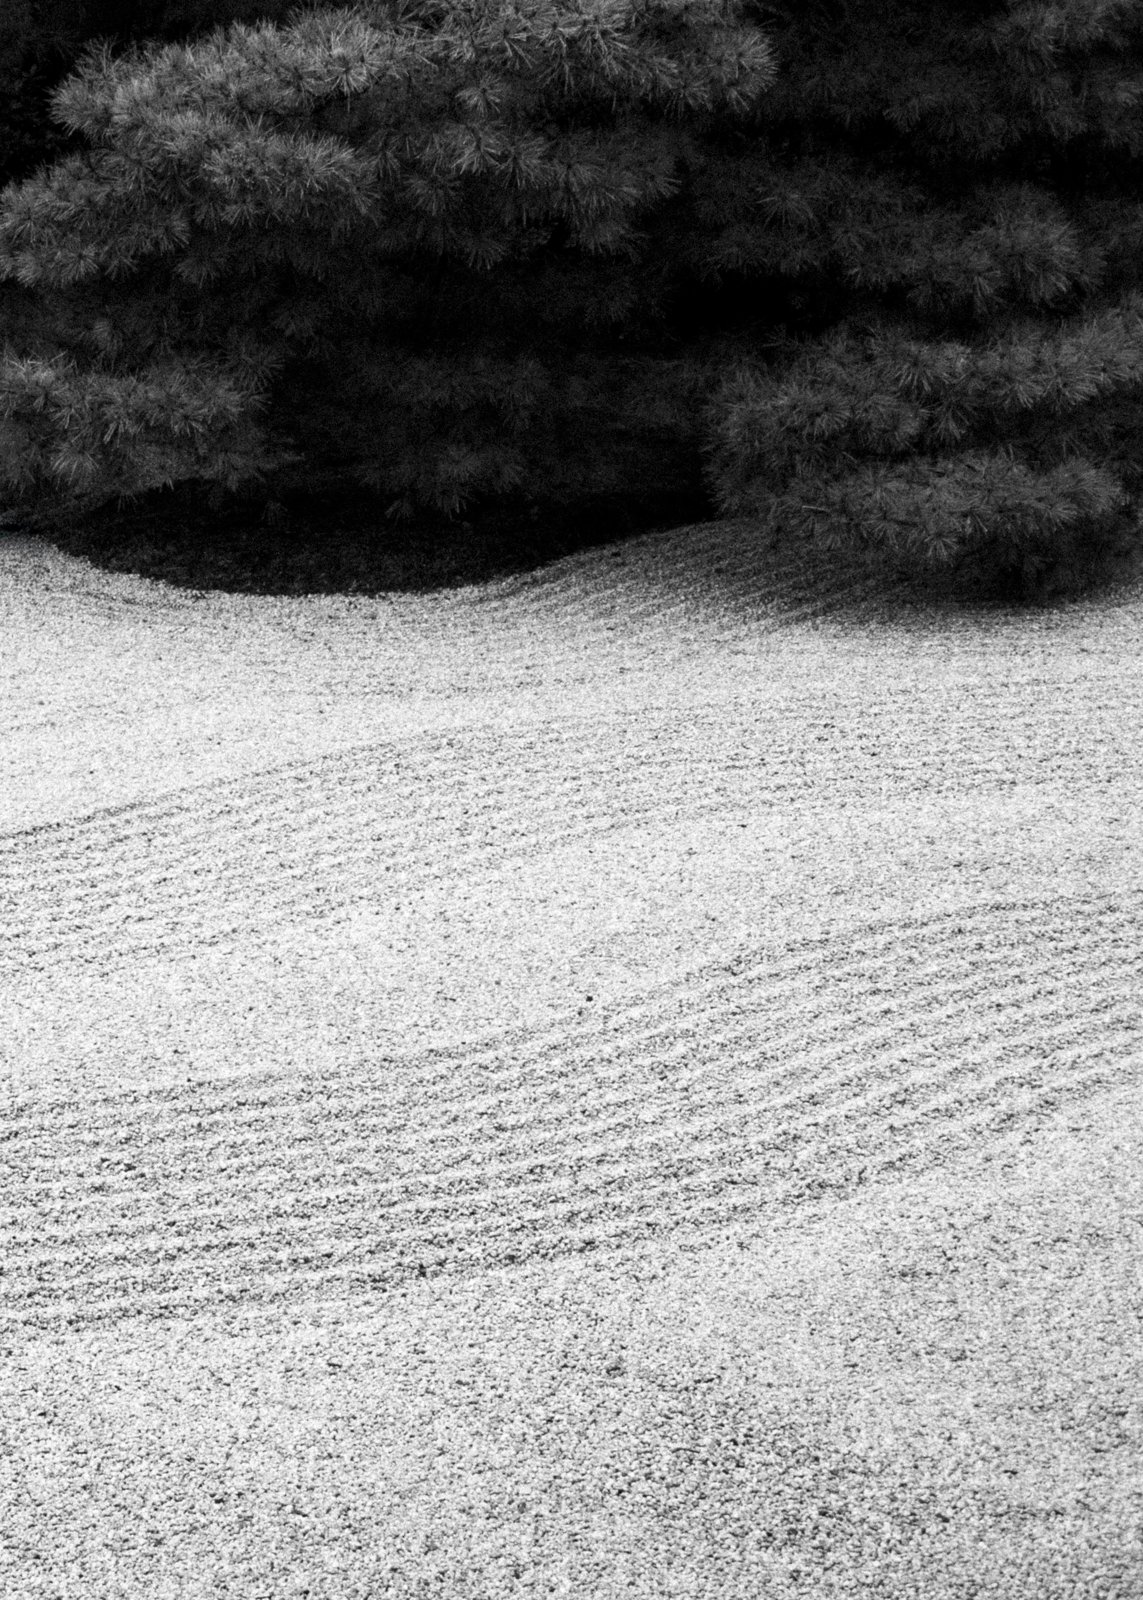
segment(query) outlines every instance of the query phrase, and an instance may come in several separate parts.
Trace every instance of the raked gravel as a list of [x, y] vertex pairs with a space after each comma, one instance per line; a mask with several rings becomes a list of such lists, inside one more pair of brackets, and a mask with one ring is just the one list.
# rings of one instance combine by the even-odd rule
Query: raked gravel
[[0, 1596], [113, 1600], [573, 1597], [636, 1600], [1141, 1600], [1143, 1583], [1143, 587], [1035, 613], [914, 601], [819, 561], [778, 560], [736, 522], [659, 533], [565, 559], [536, 573], [433, 596], [264, 598], [193, 592], [98, 570], [34, 538], [0, 536]]

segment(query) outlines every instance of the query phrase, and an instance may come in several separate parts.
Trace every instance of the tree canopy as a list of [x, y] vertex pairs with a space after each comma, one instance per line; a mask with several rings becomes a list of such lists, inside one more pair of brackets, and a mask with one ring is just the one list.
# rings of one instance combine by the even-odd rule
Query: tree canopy
[[88, 144], [0, 194], [0, 255], [6, 342], [0, 369], [0, 474], [15, 497], [91, 501], [193, 478], [223, 485], [350, 478], [378, 494], [394, 519], [428, 508], [451, 518], [480, 496], [543, 489], [570, 497], [621, 484], [650, 493], [700, 470], [722, 514], [753, 519], [760, 536], [848, 549], [901, 572], [980, 575], [1011, 586], [1063, 583], [1139, 551], [1137, 411], [1143, 316], [1138, 290], [1143, 22], [1131, 0], [823, 0], [815, 5], [728, 0], [392, 0], [291, 13], [286, 23], [234, 23], [178, 44], [93, 45], [51, 97], [56, 120]]
[[[318, 459], [398, 498], [391, 509], [407, 515], [418, 501], [454, 513], [471, 493], [513, 487], [530, 474], [517, 436], [530, 429], [533, 479], [583, 478], [593, 417], [619, 414], [628, 430], [679, 417], [680, 372], [626, 375], [610, 350], [580, 352], [586, 330], [608, 331], [654, 306], [667, 270], [636, 270], [640, 217], [675, 190], [680, 115], [736, 115], [775, 71], [766, 41], [713, 8], [655, 5], [633, 12], [614, 0], [602, 5], [404, 4], [305, 14], [289, 28], [234, 26], [182, 47], [88, 52], [54, 98], [57, 117], [93, 145], [5, 193], [0, 226], [0, 269], [50, 311], [50, 329], [24, 328], [27, 355], [11, 354], [0, 374], [8, 412], [10, 484], [24, 492], [46, 482], [131, 491], [196, 473], [231, 483], [296, 464], [311, 475]], [[595, 478], [630, 476], [639, 452], [608, 464], [604, 448]], [[536, 349], [561, 337], [573, 348], [545, 366]]]

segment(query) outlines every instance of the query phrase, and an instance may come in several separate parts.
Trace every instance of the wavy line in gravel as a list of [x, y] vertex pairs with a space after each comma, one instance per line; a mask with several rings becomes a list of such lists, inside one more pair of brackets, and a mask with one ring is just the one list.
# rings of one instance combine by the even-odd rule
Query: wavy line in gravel
[[[266, 597], [184, 589], [131, 574], [95, 568], [37, 538], [4, 538], [2, 547], [18, 556], [19, 583], [9, 587], [0, 568], [0, 586], [21, 623], [51, 621], [53, 608], [85, 621], [115, 620], [125, 607], [153, 612], [147, 627], [190, 618], [198, 629], [216, 630], [260, 660], [266, 635], [310, 637], [315, 619], [334, 617], [346, 632], [342, 642], [356, 665], [376, 660], [379, 621], [383, 646], [397, 646], [389, 668], [413, 681], [445, 651], [451, 674], [475, 638], [485, 649], [477, 665], [480, 676], [515, 670], [519, 654], [542, 655], [546, 668], [565, 655], [605, 678], [614, 668], [599, 650], [645, 647], [645, 625], [659, 642], [673, 643], [685, 618], [716, 635], [728, 625], [732, 636], [754, 638], [760, 629], [783, 632], [813, 619], [876, 616], [912, 599], [908, 586], [865, 572], [858, 563], [812, 549], [777, 550], [758, 540], [755, 525], [749, 519], [683, 526], [576, 553], [538, 568], [468, 586], [429, 593], [327, 594], [272, 597], [273, 615], [266, 612]], [[424, 638], [424, 619], [432, 618], [434, 638]], [[534, 634], [538, 626], [544, 635], [538, 651]]]
[[1048, 785], [1064, 793], [1143, 780], [1143, 753], [1132, 736], [1133, 685], [1078, 680], [1037, 706], [1035, 720], [1015, 718], [1011, 684], [953, 684], [920, 698], [887, 686], [878, 702], [795, 684], [762, 701], [718, 702], [709, 721], [698, 707], [540, 721], [519, 729], [464, 729], [356, 749], [97, 813], [80, 820], [37, 826], [0, 838], [0, 970], [17, 971], [39, 958], [79, 961], [109, 972], [148, 954], [227, 945], [290, 921], [323, 919], [442, 873], [471, 880], [500, 866], [621, 828], [738, 808], [743, 817], [782, 807], [833, 809], [891, 792], [903, 800]]
[[1031, 1123], [1063, 1102], [1074, 1103], [1135, 1076], [1143, 1062], [1143, 968], [1137, 936], [1143, 893], [987, 904], [923, 920], [883, 922], [775, 950], [748, 947], [643, 996], [543, 1030], [516, 1029], [474, 1049], [355, 1061], [334, 1072], [281, 1075], [87, 1098], [29, 1100], [0, 1112], [4, 1196], [0, 1326], [34, 1328], [187, 1315], [240, 1303], [387, 1292], [414, 1275], [460, 1274], [666, 1236], [696, 1243], [735, 1230], [758, 1234], [781, 1209], [854, 1190], [885, 1174], [931, 1170]]

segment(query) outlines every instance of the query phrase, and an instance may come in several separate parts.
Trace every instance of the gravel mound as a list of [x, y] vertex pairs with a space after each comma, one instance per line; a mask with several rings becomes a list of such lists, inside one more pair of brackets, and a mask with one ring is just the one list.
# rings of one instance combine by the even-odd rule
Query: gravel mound
[[829, 565], [759, 550], [734, 522], [700, 525], [580, 553], [535, 573], [433, 595], [268, 597], [192, 591], [98, 570], [31, 537], [0, 537], [0, 1593], [23, 1597], [381, 1597], [981, 1600], [1138, 1600], [1143, 1593], [1143, 666], [1143, 586], [1041, 612], [924, 601]]

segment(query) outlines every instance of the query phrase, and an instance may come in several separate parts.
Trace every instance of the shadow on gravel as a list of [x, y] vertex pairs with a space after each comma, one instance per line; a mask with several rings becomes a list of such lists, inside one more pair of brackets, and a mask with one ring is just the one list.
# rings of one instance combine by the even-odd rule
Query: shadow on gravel
[[[756, 578], [761, 562], [776, 582], [796, 572], [806, 600], [817, 587], [836, 604], [841, 590], [880, 588], [890, 610], [937, 607], [989, 612], [1051, 609], [1072, 600], [1112, 602], [1143, 577], [1143, 550], [1079, 580], [1027, 582], [1018, 572], [984, 581], [957, 573], [921, 580], [874, 566], [856, 554], [750, 545], [749, 519], [723, 519], [699, 479], [682, 490], [596, 495], [569, 504], [507, 496], [477, 502], [460, 518], [387, 523], [377, 497], [355, 488], [296, 493], [268, 504], [266, 495], [231, 496], [220, 510], [210, 507], [207, 484], [150, 491], [130, 502], [4, 513], [3, 525], [30, 534], [104, 571], [134, 575], [191, 590], [273, 596], [438, 592], [537, 571], [567, 556], [608, 545], [617, 547], [646, 535], [707, 525], [743, 542], [739, 555]], [[739, 559], [708, 568], [697, 541], [693, 578], [699, 587], [734, 589]], [[683, 558], [674, 576], [684, 584], [689, 560]]]
[[174, 490], [156, 490], [120, 506], [114, 500], [86, 512], [41, 511], [9, 518], [58, 549], [108, 571], [132, 574], [185, 588], [266, 595], [425, 593], [475, 584], [541, 567], [568, 555], [650, 532], [715, 519], [718, 513], [704, 492], [593, 496], [571, 506], [509, 497], [477, 504], [454, 522], [419, 520], [399, 526], [387, 523], [376, 498], [356, 491], [291, 496], [286, 503], [234, 497], [220, 510], [210, 509], [205, 491], [192, 493], [185, 484]]

